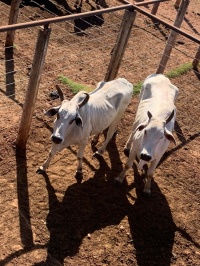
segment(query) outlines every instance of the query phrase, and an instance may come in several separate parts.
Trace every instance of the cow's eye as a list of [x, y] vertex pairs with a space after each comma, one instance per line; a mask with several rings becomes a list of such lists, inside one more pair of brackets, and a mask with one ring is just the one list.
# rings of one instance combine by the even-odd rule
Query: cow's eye
[[138, 130], [141, 131], [146, 127], [143, 125], [142, 125], [138, 127]]
[[57, 113], [57, 119], [61, 118], [60, 117], [59, 113]]

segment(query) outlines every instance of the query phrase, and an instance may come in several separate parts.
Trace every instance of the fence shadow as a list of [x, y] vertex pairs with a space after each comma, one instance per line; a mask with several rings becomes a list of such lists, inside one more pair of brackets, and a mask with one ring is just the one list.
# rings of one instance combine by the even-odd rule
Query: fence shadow
[[21, 242], [23, 247], [24, 248], [9, 255], [9, 256], [2, 260], [0, 260], [0, 265], [2, 266], [6, 265], [15, 258], [20, 256], [34, 249], [38, 249], [43, 248], [46, 246], [44, 245], [34, 245], [33, 240], [33, 235], [31, 227], [30, 215], [29, 200], [28, 188], [27, 171], [26, 150], [16, 149], [16, 155], [15, 153], [16, 158], [17, 176], [17, 196], [18, 200], [19, 222]]
[[6, 95], [13, 99], [15, 98], [15, 81], [14, 76], [15, 72], [14, 67], [13, 47], [6, 47], [5, 50], [5, 59], [6, 77]]
[[185, 16], [184, 18], [184, 21], [187, 23], [190, 28], [194, 33], [199, 35], [199, 31], [195, 28], [189, 20], [189, 18], [188, 20]]
[[17, 186], [18, 206], [19, 214], [20, 234], [22, 243], [24, 247], [25, 248], [29, 248], [33, 246], [33, 236], [31, 226], [30, 215], [29, 200], [28, 187], [27, 172], [26, 151], [27, 150], [24, 150], [16, 149], [16, 154], [17, 174]]

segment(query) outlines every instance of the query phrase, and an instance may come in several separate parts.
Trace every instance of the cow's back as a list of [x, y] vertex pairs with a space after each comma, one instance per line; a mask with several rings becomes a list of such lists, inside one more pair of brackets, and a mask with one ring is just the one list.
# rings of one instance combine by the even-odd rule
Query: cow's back
[[158, 101], [158, 100], [162, 102], [174, 102], [176, 99], [178, 95], [178, 88], [171, 83], [169, 79], [162, 74], [152, 74], [146, 78], [143, 84], [142, 89], [140, 95], [140, 101], [143, 100], [152, 98]]
[[118, 79], [107, 82], [102, 82], [98, 83], [98, 85], [96, 89], [92, 92], [90, 94], [91, 99], [95, 99], [99, 97], [104, 97], [107, 99], [109, 99], [113, 97], [119, 93], [125, 96], [130, 97], [130, 94], [132, 98], [133, 89], [133, 85], [125, 79], [123, 78], [118, 78]]
[[152, 116], [159, 119], [165, 120], [171, 113], [173, 109], [176, 110], [174, 103], [178, 95], [178, 88], [172, 84], [168, 78], [161, 74], [152, 74], [146, 78], [143, 84], [142, 89], [140, 95], [140, 101], [137, 110], [135, 120], [133, 126], [133, 131], [136, 129], [138, 125], [145, 122], [148, 118], [147, 111], [151, 112]]

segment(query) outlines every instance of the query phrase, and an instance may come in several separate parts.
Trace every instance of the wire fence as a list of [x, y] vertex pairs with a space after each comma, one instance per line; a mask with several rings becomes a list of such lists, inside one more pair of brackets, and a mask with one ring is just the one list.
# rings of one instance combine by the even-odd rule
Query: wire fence
[[[85, 30], [81, 31], [76, 21], [57, 23], [51, 25], [52, 31], [44, 68], [42, 75], [35, 114], [35, 118], [45, 126], [48, 121], [43, 118], [42, 109], [47, 109], [51, 102], [48, 99], [49, 92], [54, 89], [60, 75], [64, 75], [75, 82], [94, 88], [98, 81], [104, 80], [105, 76], [110, 60], [110, 56], [115, 43], [123, 15], [123, 11], [118, 11], [94, 18], [100, 19], [99, 26], [93, 24], [86, 19], [81, 19], [86, 23]], [[1, 98], [0, 102], [1, 108], [0, 114], [2, 123], [0, 130], [0, 135], [1, 141], [5, 140], [10, 131], [16, 134], [18, 128], [28, 82], [38, 31], [38, 27], [16, 30], [15, 44], [11, 47], [4, 47], [5, 33], [0, 33], [1, 38], [0, 45], [0, 88]], [[132, 29], [127, 48], [121, 65], [118, 74], [119, 77], [124, 77], [134, 84], [144, 80], [154, 70], [156, 70], [170, 31], [163, 26], [147, 18], [144, 15], [138, 14], [136, 20]], [[167, 72], [185, 63], [192, 62], [194, 58], [199, 45], [179, 35], [169, 59], [165, 72]], [[58, 15], [37, 3], [38, 7], [26, 6], [22, 4], [19, 18], [19, 22], [25, 22], [39, 18], [41, 19]], [[190, 32], [199, 36], [199, 31], [196, 25], [189, 23], [190, 17], [190, 13], [187, 14], [188, 19], [184, 21], [182, 28]], [[198, 83], [192, 84], [193, 94], [187, 100], [196, 102], [199, 94]], [[166, 17], [165, 13], [160, 7], [158, 14], [171, 21], [175, 18], [177, 10], [168, 4], [172, 11], [170, 18]], [[0, 2], [6, 12], [1, 14], [3, 23], [7, 22], [10, 6]], [[189, 88], [191, 85], [190, 80], [184, 79], [184, 84], [176, 84], [178, 87], [184, 88]], [[187, 114], [187, 106], [182, 106], [181, 112]], [[195, 127], [195, 120], [191, 117], [191, 126]], [[13, 58], [9, 50], [14, 52]], [[73, 7], [73, 1], [68, 3]], [[194, 71], [197, 77], [199, 75], [197, 71]], [[141, 40], [147, 40], [141, 44]], [[82, 11], [88, 11], [83, 8]], [[65, 12], [64, 8], [60, 8]]]

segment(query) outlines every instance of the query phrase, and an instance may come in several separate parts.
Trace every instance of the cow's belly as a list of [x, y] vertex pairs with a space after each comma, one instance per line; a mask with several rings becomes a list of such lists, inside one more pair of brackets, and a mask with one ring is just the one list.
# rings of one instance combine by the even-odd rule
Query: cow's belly
[[102, 132], [107, 128], [109, 127], [111, 123], [115, 120], [117, 113], [116, 111], [112, 110], [108, 110], [106, 115], [100, 115], [97, 117], [92, 121], [91, 122], [91, 135], [94, 135]]

